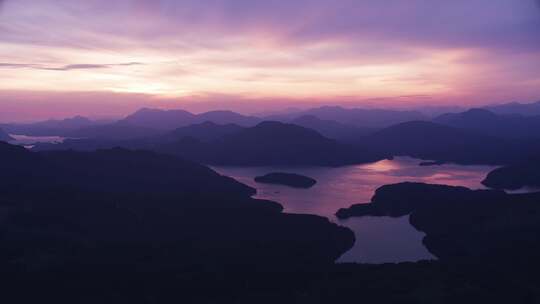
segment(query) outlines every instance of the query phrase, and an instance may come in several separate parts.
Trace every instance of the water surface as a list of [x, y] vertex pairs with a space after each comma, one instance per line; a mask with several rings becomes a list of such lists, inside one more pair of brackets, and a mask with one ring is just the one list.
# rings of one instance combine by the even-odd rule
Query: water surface
[[[378, 217], [353, 218], [346, 220], [338, 220], [334, 215], [338, 209], [359, 203], [368, 203], [377, 188], [383, 185], [409, 181], [463, 186], [474, 189], [484, 188], [480, 183], [494, 167], [486, 166], [465, 166], [450, 164], [425, 167], [419, 166], [420, 160], [409, 158], [397, 158], [393, 160], [385, 160], [376, 163], [335, 168], [315, 167], [288, 168], [284, 167], [213, 167], [220, 173], [234, 178], [257, 189], [256, 198], [273, 200], [283, 204], [286, 213], [314, 214], [324, 216], [335, 222], [354, 230], [356, 237], [355, 247], [341, 257], [339, 262], [383, 263], [394, 262], [415, 261], [434, 258], [422, 244], [423, 234], [409, 224], [408, 216], [400, 218]], [[316, 179], [319, 183], [310, 189], [297, 189], [279, 185], [259, 184], [254, 182], [254, 177], [272, 172], [286, 172], [302, 174]]]

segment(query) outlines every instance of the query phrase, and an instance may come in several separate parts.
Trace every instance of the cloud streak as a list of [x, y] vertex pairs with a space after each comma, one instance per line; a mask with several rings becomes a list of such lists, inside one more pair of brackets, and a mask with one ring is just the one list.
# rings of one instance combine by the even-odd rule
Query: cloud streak
[[[297, 0], [293, 1], [213, 0], [91, 0], [83, 1], [61, 0], [30, 0], [0, 1], [4, 3], [0, 20], [0, 73], [0, 98], [3, 91], [14, 90], [67, 92], [82, 91], [131, 94], [139, 93], [162, 98], [178, 98], [180, 104], [185, 96], [212, 94], [216, 96], [240, 96], [263, 104], [263, 100], [278, 100], [335, 99], [341, 96], [352, 96], [358, 100], [379, 100], [388, 96], [431, 96], [430, 102], [449, 101], [472, 104], [486, 101], [503, 102], [507, 99], [537, 99], [540, 95], [540, 0], [466, 0], [444, 1], [418, 0]], [[54, 77], [57, 72], [69, 72], [69, 77]]]
[[132, 66], [145, 65], [143, 63], [135, 62], [122, 63], [114, 64], [70, 64], [58, 67], [54, 67], [43, 65], [38, 64], [16, 63], [0, 63], [0, 68], [19, 69], [17, 68], [28, 69], [44, 70], [55, 71], [68, 71], [77, 70], [100, 69], [106, 69], [116, 67], [127, 67]]

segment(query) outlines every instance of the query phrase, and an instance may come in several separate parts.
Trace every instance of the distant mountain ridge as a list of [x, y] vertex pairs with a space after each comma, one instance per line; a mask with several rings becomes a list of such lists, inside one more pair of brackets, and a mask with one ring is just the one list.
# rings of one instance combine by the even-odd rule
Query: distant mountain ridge
[[488, 106], [484, 108], [498, 114], [518, 114], [526, 116], [531, 116], [540, 115], [540, 101], [530, 103], [522, 103], [514, 102], [505, 104]]
[[83, 127], [66, 133], [66, 137], [77, 138], [103, 139], [114, 140], [127, 140], [157, 136], [164, 132], [153, 128], [151, 128], [126, 124], [124, 123], [116, 122], [111, 124]]
[[218, 140], [226, 136], [237, 133], [245, 129], [244, 127], [239, 126], [235, 124], [230, 124], [222, 125], [209, 121], [206, 122], [192, 125], [180, 128], [170, 132], [163, 136], [164, 140], [166, 138], [172, 141], [177, 140], [188, 137], [196, 139], [205, 142], [210, 142]]
[[213, 111], [200, 114], [195, 114], [182, 110], [165, 110], [144, 108], [116, 122], [105, 125], [85, 127], [69, 133], [69, 137], [80, 138], [109, 139], [120, 140], [129, 140], [139, 138], [146, 138], [156, 136], [160, 136], [177, 129], [208, 122], [216, 124], [232, 124], [244, 127], [254, 126], [261, 121], [258, 117], [245, 116], [231, 111]]
[[366, 135], [373, 133], [376, 129], [357, 127], [357, 126], [340, 123], [332, 120], [323, 120], [315, 116], [309, 115], [305, 115], [292, 120], [290, 123], [314, 130], [320, 133], [324, 136], [333, 139], [343, 142], [353, 142]]
[[385, 152], [395, 156], [408, 156], [428, 160], [466, 164], [503, 164], [510, 163], [524, 156], [524, 150], [531, 153], [540, 147], [537, 143], [506, 140], [435, 123], [433, 122], [417, 121], [396, 125], [377, 132], [364, 139], [365, 142], [381, 153]]
[[261, 119], [255, 117], [242, 115], [231, 111], [212, 111], [199, 114], [195, 114], [182, 110], [164, 110], [144, 108], [134, 113], [119, 121], [117, 123], [127, 125], [150, 128], [160, 130], [172, 130], [190, 125], [197, 124], [209, 121], [218, 124], [235, 124], [240, 126], [249, 127], [261, 122]]
[[540, 132], [534, 132], [534, 130], [540, 130], [540, 116], [524, 116], [517, 114], [497, 114], [485, 109], [472, 109], [461, 113], [451, 113], [442, 115], [434, 119], [435, 122], [449, 126], [476, 132], [487, 135], [504, 138], [540, 138]]
[[0, 141], [8, 142], [14, 140], [14, 138], [12, 137], [0, 128]]
[[313, 116], [323, 120], [329, 120], [358, 127], [373, 128], [382, 128], [409, 121], [414, 121], [429, 120], [429, 118], [423, 114], [417, 111], [405, 111], [374, 109], [346, 108], [336, 106], [323, 106], [325, 107], [316, 108], [284, 115], [281, 115], [266, 117], [267, 120], [290, 121], [303, 116]]
[[17, 124], [4, 124], [3, 127], [6, 131], [12, 134], [17, 134], [31, 136], [65, 136], [74, 131], [83, 128], [106, 124], [108, 122], [102, 121], [95, 121], [82, 116], [75, 116], [75, 117], [58, 120], [50, 120], [33, 123]]

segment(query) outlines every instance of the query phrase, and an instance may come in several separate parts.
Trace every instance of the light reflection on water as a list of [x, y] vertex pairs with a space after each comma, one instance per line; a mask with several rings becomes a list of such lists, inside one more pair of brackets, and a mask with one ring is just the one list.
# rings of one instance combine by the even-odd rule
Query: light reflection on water
[[[355, 246], [340, 258], [339, 262], [381, 263], [392, 262], [415, 261], [434, 258], [426, 249], [421, 242], [424, 234], [414, 229], [408, 222], [408, 216], [402, 218], [372, 217], [356, 218], [340, 221], [334, 215], [338, 209], [359, 203], [368, 203], [379, 186], [407, 181], [463, 186], [474, 189], [483, 188], [481, 182], [494, 167], [486, 166], [464, 166], [452, 164], [426, 167], [418, 166], [421, 161], [410, 158], [397, 158], [393, 160], [384, 160], [376, 163], [335, 168], [311, 167], [292, 168], [280, 167], [213, 167], [220, 173], [234, 178], [257, 189], [257, 198], [273, 200], [282, 204], [288, 213], [314, 214], [323, 216], [353, 230], [356, 236]], [[296, 189], [278, 185], [256, 184], [252, 178], [271, 172], [288, 172], [302, 174], [316, 179], [319, 183], [310, 189]]]

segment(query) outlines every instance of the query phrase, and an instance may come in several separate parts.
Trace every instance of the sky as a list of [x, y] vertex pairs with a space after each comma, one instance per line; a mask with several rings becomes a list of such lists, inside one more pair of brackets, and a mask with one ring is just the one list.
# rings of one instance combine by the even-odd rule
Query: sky
[[141, 107], [185, 108], [197, 111], [228, 108], [242, 112], [262, 112], [288, 107], [303, 107], [325, 104], [373, 107], [399, 107], [451, 105], [467, 106], [515, 101], [529, 102], [540, 100], [540, 0], [293, 0], [83, 0], [0, 0], [0, 121], [25, 120], [75, 115], [106, 116], [122, 115]]

